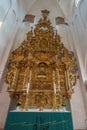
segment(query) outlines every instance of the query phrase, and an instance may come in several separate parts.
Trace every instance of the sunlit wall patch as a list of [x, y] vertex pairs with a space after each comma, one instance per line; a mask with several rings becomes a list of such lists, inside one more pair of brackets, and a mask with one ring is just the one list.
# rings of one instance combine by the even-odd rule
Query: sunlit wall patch
[[75, 0], [75, 4], [77, 8], [81, 0]]

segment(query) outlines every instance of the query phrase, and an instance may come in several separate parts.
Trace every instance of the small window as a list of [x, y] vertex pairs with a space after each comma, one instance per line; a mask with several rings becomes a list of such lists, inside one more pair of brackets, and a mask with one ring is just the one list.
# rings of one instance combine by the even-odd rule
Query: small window
[[75, 0], [75, 4], [77, 8], [78, 6], [78, 5], [80, 1], [81, 0]]

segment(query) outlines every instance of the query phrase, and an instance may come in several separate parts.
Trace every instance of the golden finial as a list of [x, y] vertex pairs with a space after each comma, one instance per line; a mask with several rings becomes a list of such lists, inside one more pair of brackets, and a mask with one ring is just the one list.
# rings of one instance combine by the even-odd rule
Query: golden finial
[[43, 18], [45, 19], [43, 20], [46, 20], [48, 16], [50, 11], [46, 9], [45, 10], [41, 10]]

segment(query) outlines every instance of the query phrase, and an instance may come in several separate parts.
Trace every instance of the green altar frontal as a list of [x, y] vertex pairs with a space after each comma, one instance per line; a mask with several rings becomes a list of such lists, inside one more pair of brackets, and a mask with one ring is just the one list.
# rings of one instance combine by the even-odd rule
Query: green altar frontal
[[71, 112], [9, 112], [8, 115], [6, 123], [5, 130], [73, 130], [73, 128], [72, 117]]

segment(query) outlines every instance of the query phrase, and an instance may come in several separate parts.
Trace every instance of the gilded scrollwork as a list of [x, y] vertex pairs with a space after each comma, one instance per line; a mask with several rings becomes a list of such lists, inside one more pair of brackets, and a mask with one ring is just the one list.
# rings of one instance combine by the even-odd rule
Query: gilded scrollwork
[[[65, 48], [63, 43], [61, 43], [61, 39], [57, 32], [55, 33], [50, 21], [47, 16], [48, 16], [49, 12], [48, 10], [42, 10], [43, 15], [41, 15], [44, 17], [40, 19], [34, 30], [31, 29], [31, 31], [27, 33], [27, 38], [21, 43], [19, 47], [12, 52], [9, 58], [6, 73], [5, 79], [6, 81], [10, 86], [8, 90], [11, 95], [13, 94], [17, 101], [21, 101], [21, 109], [36, 108], [40, 107], [58, 109], [62, 106], [62, 103], [63, 97], [67, 98], [71, 98], [71, 96], [73, 92], [73, 85], [74, 87], [78, 78], [78, 72], [76, 60], [74, 56], [74, 53]], [[19, 96], [18, 97], [18, 98], [15, 97]]]

